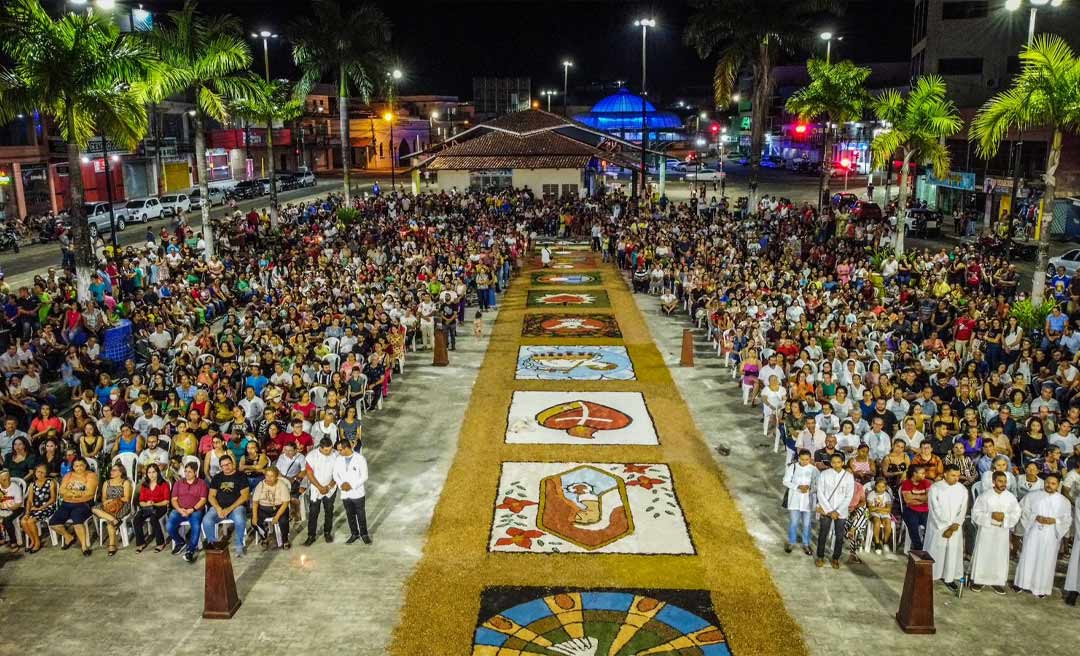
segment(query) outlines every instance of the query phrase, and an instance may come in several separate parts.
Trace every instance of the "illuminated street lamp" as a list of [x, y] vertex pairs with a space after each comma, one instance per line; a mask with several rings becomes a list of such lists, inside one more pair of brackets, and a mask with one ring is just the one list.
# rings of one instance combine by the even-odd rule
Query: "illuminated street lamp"
[[567, 107], [568, 89], [568, 69], [573, 66], [573, 62], [567, 59], [562, 62], [562, 65], [564, 69], [564, 83], [563, 96], [564, 94], [563, 109], [564, 117], [568, 115]]
[[647, 61], [646, 48], [647, 31], [649, 27], [656, 28], [656, 21], [652, 18], [642, 18], [635, 21], [634, 25], [641, 28], [642, 59], [641, 106], [641, 179], [640, 198], [644, 198], [647, 176], [646, 152], [648, 145], [648, 130], [646, 104], [647, 87], [646, 82], [646, 65]]

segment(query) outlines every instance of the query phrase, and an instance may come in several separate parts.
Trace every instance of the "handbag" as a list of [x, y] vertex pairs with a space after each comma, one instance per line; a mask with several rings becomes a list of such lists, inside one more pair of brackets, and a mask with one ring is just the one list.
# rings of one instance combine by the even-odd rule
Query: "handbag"
[[[783, 508], [788, 509], [790, 489], [785, 486], [783, 495], [781, 503]], [[793, 476], [795, 468], [795, 463], [792, 463], [791, 467]]]

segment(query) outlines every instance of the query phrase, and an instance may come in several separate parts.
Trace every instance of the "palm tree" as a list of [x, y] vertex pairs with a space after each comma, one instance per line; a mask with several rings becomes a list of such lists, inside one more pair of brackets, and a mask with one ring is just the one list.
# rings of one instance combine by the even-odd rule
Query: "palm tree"
[[209, 18], [198, 13], [197, 0], [187, 0], [181, 10], [168, 12], [168, 24], [157, 26], [146, 36], [169, 70], [169, 93], [191, 92], [194, 97], [195, 153], [201, 199], [202, 230], [208, 259], [214, 254], [214, 235], [209, 216], [210, 212], [206, 147], [206, 120], [211, 119], [221, 122], [227, 121], [229, 101], [255, 94], [254, 78], [248, 71], [253, 59], [248, 44], [238, 36], [241, 26], [237, 19], [228, 15], [219, 15]]
[[72, 223], [72, 238], [75, 254], [78, 295], [81, 300], [89, 299], [90, 278], [97, 265], [84, 210], [84, 185], [82, 177], [82, 153], [89, 140], [98, 134], [132, 147], [146, 134], [148, 123], [145, 103], [153, 98], [152, 90], [160, 85], [160, 68], [152, 53], [137, 39], [121, 33], [107, 18], [93, 12], [67, 13], [57, 19], [50, 17], [38, 0], [10, 0], [0, 15], [0, 46], [14, 64], [10, 69], [0, 69], [0, 122], [11, 120], [17, 114], [38, 111], [52, 119], [66, 143], [69, 174], [69, 211]]
[[864, 86], [871, 72], [870, 68], [860, 67], [848, 61], [833, 63], [818, 59], [811, 59], [806, 63], [811, 82], [791, 95], [786, 104], [786, 110], [804, 120], [811, 120], [823, 116], [825, 123], [821, 178], [819, 185], [819, 210], [824, 207], [823, 189], [827, 187], [831, 169], [829, 161], [833, 135], [832, 124], [858, 120], [861, 116], [869, 98]]
[[377, 6], [371, 4], [349, 5], [341, 0], [313, 0], [308, 15], [293, 24], [289, 32], [294, 43], [293, 58], [302, 73], [298, 95], [304, 95], [316, 83], [328, 75], [336, 80], [338, 89], [341, 153], [345, 202], [349, 203], [351, 198], [350, 181], [351, 168], [348, 101], [352, 90], [365, 100], [369, 99], [379, 72], [385, 67], [385, 54], [389, 45], [391, 25], [389, 20]]
[[1041, 213], [1037, 261], [1031, 294], [1034, 305], [1041, 305], [1045, 291], [1045, 280], [1042, 274], [1047, 268], [1049, 253], [1049, 240], [1054, 211], [1056, 184], [1056, 172], [1060, 162], [1063, 136], [1066, 131], [1076, 133], [1080, 128], [1080, 60], [1066, 42], [1058, 36], [1041, 35], [1020, 53], [1021, 69], [1011, 88], [994, 96], [979, 110], [972, 124], [972, 137], [977, 140], [977, 149], [981, 157], [992, 158], [1012, 127], [1021, 130], [1043, 127], [1050, 129], [1051, 137], [1044, 178], [1045, 188]]
[[823, 16], [838, 11], [843, 3], [838, 0], [691, 0], [690, 4], [696, 11], [691, 17], [684, 36], [685, 43], [694, 48], [702, 59], [717, 56], [713, 76], [714, 101], [718, 109], [730, 107], [738, 73], [749, 63], [753, 76], [750, 158], [750, 185], [753, 196], [756, 189], [764, 138], [764, 130], [775, 85], [773, 70], [779, 54], [809, 48], [816, 38], [809, 26], [817, 24]]
[[937, 76], [925, 76], [916, 80], [906, 98], [894, 89], [883, 92], [872, 101], [873, 110], [878, 119], [885, 123], [887, 129], [874, 138], [870, 146], [874, 167], [891, 166], [893, 156], [899, 151], [902, 156], [900, 187], [897, 205], [897, 232], [895, 242], [896, 256], [903, 255], [905, 230], [904, 217], [909, 181], [909, 164], [933, 165], [935, 175], [940, 179], [948, 175], [951, 163], [949, 152], [943, 141], [963, 129], [963, 122], [953, 102], [948, 99], [945, 81]]
[[292, 95], [287, 84], [279, 79], [269, 82], [259, 79], [255, 84], [257, 93], [233, 102], [230, 107], [232, 115], [251, 121], [265, 121], [267, 125], [266, 139], [268, 170], [271, 183], [270, 215], [272, 228], [276, 228], [278, 219], [276, 192], [275, 169], [272, 132], [274, 120], [284, 123], [294, 120], [303, 114], [305, 97]]

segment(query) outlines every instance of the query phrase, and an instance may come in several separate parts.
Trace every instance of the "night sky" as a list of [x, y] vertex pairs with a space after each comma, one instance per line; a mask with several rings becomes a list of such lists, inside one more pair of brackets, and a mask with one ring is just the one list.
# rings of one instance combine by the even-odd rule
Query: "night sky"
[[[404, 2], [377, 2], [393, 22], [393, 46], [406, 77], [400, 93], [445, 93], [471, 99], [473, 75], [530, 76], [534, 90], [562, 87], [562, 60], [569, 57], [576, 65], [571, 71], [571, 86], [623, 78], [634, 91], [640, 86], [640, 30], [632, 25], [635, 17], [654, 16], [659, 25], [648, 33], [649, 88], [663, 102], [672, 102], [689, 87], [709, 85], [712, 64], [702, 61], [681, 40], [690, 9], [683, 1], [644, 3], [611, 0], [417, 0]], [[834, 54], [861, 62], [909, 60], [912, 4], [904, 0], [849, 0], [846, 15], [818, 26], [807, 26], [814, 34], [826, 28], [845, 37], [843, 43], [834, 43]], [[293, 17], [303, 12], [308, 3], [298, 0], [204, 0], [199, 4], [206, 12], [228, 12], [242, 18], [249, 31], [264, 28], [283, 32]], [[272, 73], [277, 76], [293, 74], [287, 43], [271, 46]], [[177, 7], [183, 0], [151, 0], [143, 4], [152, 11]], [[802, 62], [806, 54], [793, 58]]]

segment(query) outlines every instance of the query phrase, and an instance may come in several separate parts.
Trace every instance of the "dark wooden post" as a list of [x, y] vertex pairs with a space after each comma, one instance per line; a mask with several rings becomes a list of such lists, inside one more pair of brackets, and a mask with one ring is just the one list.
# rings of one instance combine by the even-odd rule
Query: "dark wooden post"
[[447, 347], [447, 334], [445, 329], [435, 329], [434, 340], [433, 366], [446, 366], [449, 364]]
[[204, 609], [202, 617], [206, 619], [230, 619], [241, 605], [238, 595], [227, 541], [207, 544], [204, 550], [206, 564], [205, 569]]
[[932, 567], [934, 560], [926, 551], [913, 551], [909, 552], [903, 591], [896, 619], [903, 631], [910, 634], [933, 634], [937, 632], [934, 623], [933, 576]]
[[694, 367], [694, 338], [693, 329], [685, 328], [683, 332], [681, 357], [680, 361], [680, 365], [686, 367]]

